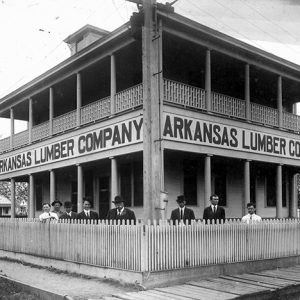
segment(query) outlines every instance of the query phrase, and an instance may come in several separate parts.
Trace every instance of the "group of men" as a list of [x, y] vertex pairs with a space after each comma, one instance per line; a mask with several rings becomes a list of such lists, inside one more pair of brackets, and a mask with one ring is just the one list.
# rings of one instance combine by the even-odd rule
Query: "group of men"
[[[218, 205], [219, 201], [219, 197], [216, 195], [212, 195], [210, 198], [211, 205], [205, 208], [203, 214], [203, 219], [206, 224], [213, 224], [221, 223], [225, 222], [225, 209]], [[181, 195], [177, 197], [178, 208], [172, 211], [170, 219], [174, 222], [192, 223], [190, 222], [195, 219], [194, 211], [191, 209], [186, 207], [186, 201], [185, 196]], [[248, 203], [247, 206], [248, 214], [242, 217], [242, 222], [248, 224], [261, 221], [261, 217], [255, 214], [255, 203]]]
[[[72, 211], [72, 203], [68, 201], [64, 203], [65, 212], [61, 211], [62, 203], [58, 200], [52, 201], [53, 211], [50, 213], [50, 204], [46, 203], [43, 206], [43, 213], [39, 217], [41, 221], [45, 221], [49, 219], [68, 219], [91, 220], [98, 220], [99, 216], [97, 212], [91, 210], [91, 202], [89, 199], [85, 198], [83, 202], [83, 211], [76, 213]], [[219, 201], [219, 197], [213, 194], [210, 198], [211, 205], [205, 208], [203, 214], [203, 219], [206, 224], [219, 223], [225, 222], [225, 209], [218, 205]], [[136, 220], [135, 213], [124, 206], [124, 199], [119, 195], [114, 198], [115, 208], [109, 210], [106, 219], [109, 220], [132, 220], [135, 224]], [[191, 223], [191, 221], [195, 219], [194, 211], [186, 206], [186, 200], [184, 195], [179, 195], [177, 199], [178, 208], [172, 211], [170, 219], [175, 223]], [[248, 214], [242, 218], [242, 222], [249, 224], [250, 223], [261, 221], [261, 217], [255, 214], [255, 203], [247, 203]]]
[[[51, 206], [53, 206], [53, 212], [50, 211], [51, 207], [49, 203], [43, 203], [43, 213], [38, 217], [41, 221], [45, 222], [48, 220], [68, 219], [87, 220], [98, 220], [99, 216], [97, 212], [91, 210], [91, 201], [86, 197], [83, 202], [83, 211], [77, 213], [72, 211], [72, 202], [68, 201], [64, 203], [65, 212], [61, 212], [62, 203], [58, 200], [52, 201]], [[106, 219], [111, 220], [129, 220], [135, 222], [136, 218], [134, 212], [124, 206], [124, 199], [119, 195], [114, 198], [113, 204], [114, 203], [116, 207], [110, 210], [109, 209]]]

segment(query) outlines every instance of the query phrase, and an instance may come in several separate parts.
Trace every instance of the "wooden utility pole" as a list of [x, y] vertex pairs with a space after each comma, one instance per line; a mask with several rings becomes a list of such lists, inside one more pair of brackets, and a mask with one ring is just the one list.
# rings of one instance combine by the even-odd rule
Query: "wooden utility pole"
[[144, 220], [160, 219], [162, 205], [160, 199], [160, 195], [163, 188], [163, 158], [161, 144], [161, 120], [162, 116], [161, 93], [162, 60], [161, 55], [161, 32], [159, 24], [157, 23], [156, 6], [156, 0], [143, 0], [144, 25], [142, 29], [143, 68], [143, 149], [144, 201]]

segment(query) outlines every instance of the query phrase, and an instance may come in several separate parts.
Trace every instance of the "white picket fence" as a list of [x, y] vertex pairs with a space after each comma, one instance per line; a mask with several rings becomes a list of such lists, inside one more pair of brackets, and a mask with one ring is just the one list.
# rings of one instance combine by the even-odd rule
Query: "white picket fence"
[[35, 219], [8, 219], [2, 218], [0, 222], [0, 249], [8, 251], [93, 265], [103, 267], [137, 271], [157, 271], [201, 266], [206, 265], [230, 263], [294, 256], [300, 255], [300, 219], [266, 220], [259, 223], [247, 225], [234, 220], [228, 221], [224, 224], [206, 225], [202, 221], [194, 222], [190, 225], [178, 224], [172, 224], [165, 222], [142, 224], [114, 224], [102, 221], [86, 224], [80, 222], [42, 223]]

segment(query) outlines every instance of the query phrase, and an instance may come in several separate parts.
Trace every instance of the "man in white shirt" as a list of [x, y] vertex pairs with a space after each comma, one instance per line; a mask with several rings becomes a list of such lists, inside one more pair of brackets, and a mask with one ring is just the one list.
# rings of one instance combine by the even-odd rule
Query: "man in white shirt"
[[251, 224], [256, 223], [261, 221], [262, 219], [261, 217], [255, 214], [255, 204], [250, 202], [247, 205], [248, 214], [242, 217], [242, 222], [247, 224]]
[[49, 222], [54, 220], [57, 221], [58, 219], [58, 217], [56, 213], [52, 212], [50, 212], [50, 209], [51, 207], [49, 203], [43, 203], [43, 204], [42, 208], [44, 212], [39, 216], [39, 220], [42, 222]]

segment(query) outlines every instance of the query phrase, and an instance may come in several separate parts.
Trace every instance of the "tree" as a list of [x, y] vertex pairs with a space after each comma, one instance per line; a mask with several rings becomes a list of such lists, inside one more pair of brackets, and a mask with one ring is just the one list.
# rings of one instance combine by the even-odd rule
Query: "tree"
[[[23, 199], [27, 204], [28, 200], [28, 183], [26, 182], [16, 182], [15, 185], [15, 192], [16, 206], [19, 206], [20, 203]], [[0, 181], [0, 195], [1, 195], [9, 199], [11, 199], [11, 183], [8, 181]]]

